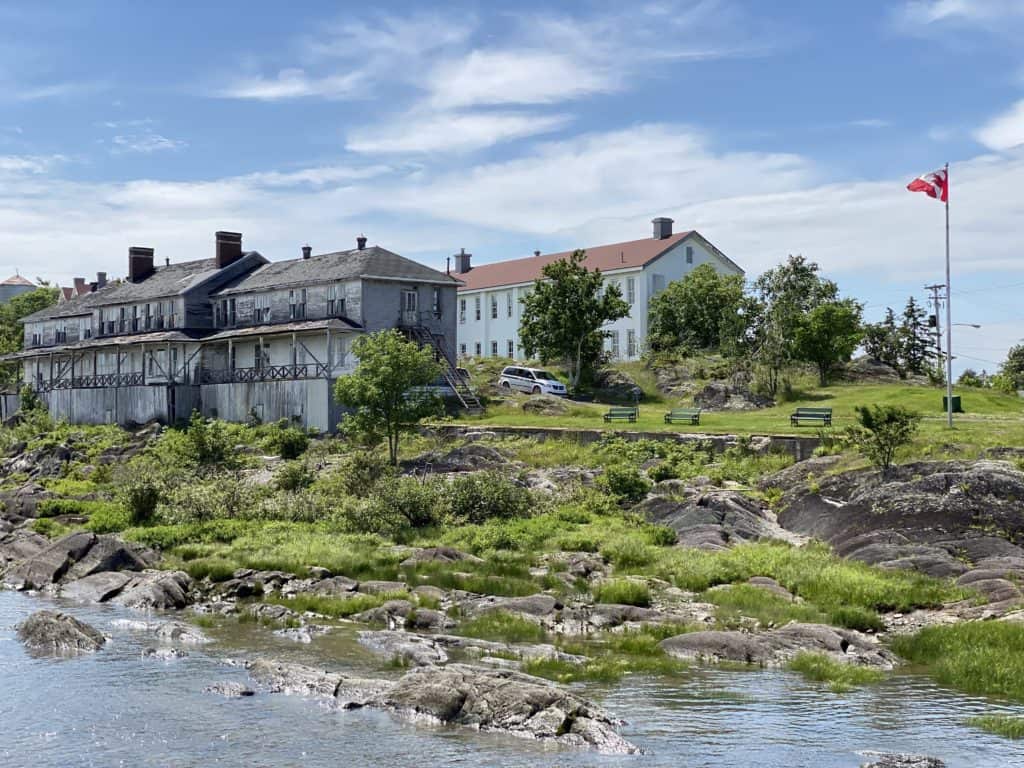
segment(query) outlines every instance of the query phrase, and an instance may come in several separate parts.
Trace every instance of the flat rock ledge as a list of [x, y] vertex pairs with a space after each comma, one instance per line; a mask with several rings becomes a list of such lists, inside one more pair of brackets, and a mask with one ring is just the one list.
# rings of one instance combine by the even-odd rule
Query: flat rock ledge
[[908, 754], [872, 752], [867, 751], [859, 753], [862, 757], [870, 758], [873, 762], [863, 763], [861, 768], [945, 768], [945, 762], [937, 758], [928, 756]]
[[98, 651], [107, 640], [101, 632], [68, 614], [46, 610], [39, 610], [17, 626], [17, 637], [28, 649], [40, 655], [61, 656], [70, 656]]
[[768, 667], [782, 666], [802, 652], [823, 653], [837, 661], [882, 669], [893, 669], [898, 663], [898, 658], [872, 638], [856, 631], [815, 624], [792, 623], [780, 628], [762, 633], [749, 633], [738, 631], [703, 631], [674, 636], [663, 641], [659, 644], [668, 655], [685, 660], [703, 662], [736, 662]]
[[483, 669], [463, 664], [418, 667], [396, 681], [357, 678], [302, 665], [266, 660], [255, 660], [246, 665], [252, 679], [272, 692], [331, 697], [344, 709], [371, 707], [385, 710], [415, 722], [457, 725], [487, 732], [503, 733], [578, 748], [589, 748], [605, 754], [641, 754], [643, 750], [622, 738], [615, 729], [621, 724], [596, 705], [550, 682], [510, 670]]

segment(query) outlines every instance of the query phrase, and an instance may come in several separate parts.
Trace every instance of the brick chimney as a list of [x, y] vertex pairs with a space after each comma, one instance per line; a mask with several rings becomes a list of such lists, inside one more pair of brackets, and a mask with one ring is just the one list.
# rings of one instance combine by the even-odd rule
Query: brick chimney
[[233, 263], [241, 258], [243, 254], [241, 245], [242, 241], [242, 233], [219, 231], [215, 233], [216, 247], [216, 254], [215, 259], [217, 268], [221, 269]]
[[659, 217], [652, 220], [653, 228], [653, 235], [654, 239], [665, 239], [671, 237], [673, 233], [672, 228], [674, 223], [672, 219], [663, 217]]
[[307, 260], [311, 257], [311, 253], [312, 249], [310, 245], [307, 244], [301, 247], [302, 259]]
[[74, 287], [75, 295], [83, 295], [89, 292], [85, 279], [80, 277], [74, 277]]
[[97, 290], [101, 289], [105, 287], [107, 283], [107, 272], [97, 272], [96, 286]]
[[129, 250], [128, 281], [134, 283], [141, 282], [154, 272], [154, 248], [131, 246]]
[[356, 238], [357, 244], [357, 249], [362, 250], [366, 248], [367, 239], [365, 235], [361, 235]]
[[460, 253], [454, 255], [455, 270], [456, 274], [465, 274], [471, 270], [471, 260], [472, 254], [466, 253], [464, 248], [460, 248]]

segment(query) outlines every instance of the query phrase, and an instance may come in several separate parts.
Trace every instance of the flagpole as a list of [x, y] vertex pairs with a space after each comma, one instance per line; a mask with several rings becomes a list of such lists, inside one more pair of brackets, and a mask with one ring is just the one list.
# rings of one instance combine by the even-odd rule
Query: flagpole
[[952, 371], [952, 337], [951, 304], [950, 259], [949, 195], [949, 164], [945, 163], [945, 190], [946, 194], [945, 211], [946, 278], [946, 327], [947, 331], [946, 358], [947, 420], [949, 429], [953, 427]]

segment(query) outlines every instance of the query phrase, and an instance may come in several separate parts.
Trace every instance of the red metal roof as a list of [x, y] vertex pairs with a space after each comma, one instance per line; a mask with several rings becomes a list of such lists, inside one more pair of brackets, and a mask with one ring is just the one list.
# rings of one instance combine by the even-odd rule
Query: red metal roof
[[30, 286], [35, 287], [35, 284], [29, 280], [17, 274], [2, 281], [1, 285], [13, 285]]
[[[589, 269], [599, 269], [603, 272], [619, 269], [642, 267], [694, 233], [687, 231], [674, 234], [664, 239], [649, 238], [621, 243], [586, 248], [584, 265]], [[526, 283], [541, 278], [544, 265], [568, 257], [573, 251], [540, 255], [472, 267], [469, 272], [452, 275], [463, 281], [460, 291]]]

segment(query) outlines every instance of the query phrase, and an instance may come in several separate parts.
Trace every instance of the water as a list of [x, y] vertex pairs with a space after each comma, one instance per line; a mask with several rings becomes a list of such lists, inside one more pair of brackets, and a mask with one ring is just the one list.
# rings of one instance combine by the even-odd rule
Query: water
[[451, 728], [415, 726], [371, 709], [338, 713], [309, 698], [262, 694], [243, 699], [229, 699], [201, 692], [208, 683], [225, 680], [248, 681], [243, 671], [225, 664], [225, 659], [263, 654], [378, 675], [375, 661], [344, 631], [300, 647], [259, 627], [232, 624], [210, 632], [217, 641], [170, 663], [140, 658], [141, 649], [153, 643], [148, 632], [126, 628], [119, 620], [145, 617], [109, 606], [57, 605], [105, 632], [113, 640], [100, 653], [66, 660], [32, 659], [14, 637], [14, 624], [50, 602], [16, 593], [0, 591], [0, 766], [66, 767], [73, 766], [249, 766], [256, 767], [325, 766], [463, 766], [637, 768], [755, 766], [762, 768], [853, 768], [863, 762], [859, 750], [905, 751], [938, 755], [954, 768], [1024, 765], [1024, 751], [1019, 744], [964, 727], [963, 721], [972, 714], [996, 710], [1020, 713], [1024, 710], [940, 689], [921, 676], [895, 675], [884, 684], [841, 696], [782, 671], [751, 672], [701, 668], [672, 683], [639, 677], [611, 687], [590, 687], [585, 692], [617, 715], [631, 719], [623, 734], [653, 753], [637, 757], [604, 756], [549, 747], [520, 739]]

